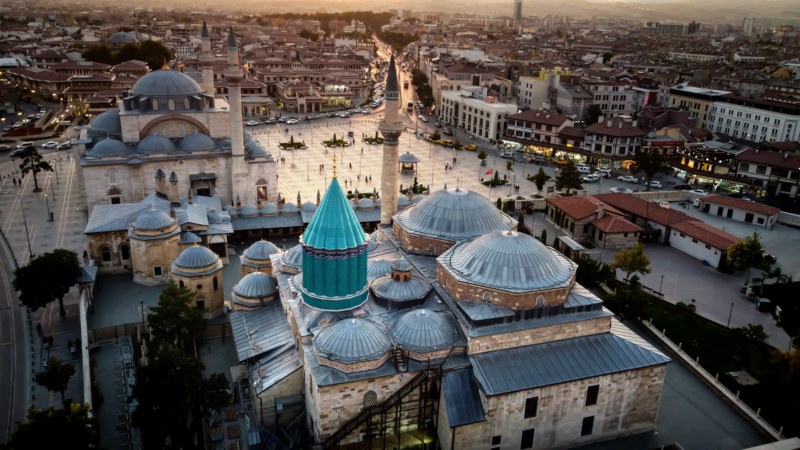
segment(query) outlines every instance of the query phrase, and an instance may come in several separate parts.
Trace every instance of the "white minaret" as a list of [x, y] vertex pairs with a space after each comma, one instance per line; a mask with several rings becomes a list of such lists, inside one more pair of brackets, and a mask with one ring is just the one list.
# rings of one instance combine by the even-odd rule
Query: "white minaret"
[[213, 97], [215, 93], [213, 71], [213, 62], [214, 58], [211, 49], [211, 43], [209, 33], [206, 22], [204, 19], [201, 34], [201, 51], [200, 60], [202, 68], [202, 84], [206, 94]]
[[399, 116], [399, 86], [394, 56], [393, 54], [390, 60], [386, 86], [385, 109], [384, 120], [380, 123], [379, 128], [384, 137], [381, 185], [381, 225], [389, 227], [392, 223], [392, 218], [397, 210], [398, 189], [397, 185], [398, 159], [398, 150], [399, 138], [405, 127]]
[[247, 165], [244, 159], [244, 147], [241, 93], [241, 83], [243, 76], [239, 61], [239, 54], [234, 32], [231, 25], [227, 39], [227, 68], [225, 74], [226, 81], [228, 85], [228, 97], [230, 112], [230, 126], [232, 161], [231, 169], [232, 197], [232, 203], [238, 206], [237, 202], [244, 204], [249, 203], [253, 193], [247, 186], [248, 174]]

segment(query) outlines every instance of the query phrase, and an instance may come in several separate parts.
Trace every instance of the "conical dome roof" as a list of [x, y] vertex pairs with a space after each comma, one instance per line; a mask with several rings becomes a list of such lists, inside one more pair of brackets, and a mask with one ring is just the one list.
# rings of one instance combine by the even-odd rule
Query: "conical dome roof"
[[374, 322], [360, 318], [352, 318], [340, 321], [321, 331], [314, 339], [314, 344], [318, 354], [327, 359], [347, 363], [352, 363], [377, 359], [387, 353], [391, 346], [390, 341], [382, 328]]
[[278, 253], [281, 253], [281, 249], [271, 242], [264, 240], [260, 240], [251, 245], [243, 252], [243, 256], [249, 259], [257, 261], [265, 261], [270, 259], [270, 255]]
[[337, 179], [333, 178], [329, 187], [316, 212], [301, 238], [301, 241], [304, 245], [318, 249], [331, 250], [342, 250], [355, 248], [364, 243], [367, 237], [362, 227], [343, 192]]
[[441, 313], [436, 313], [426, 309], [417, 309], [403, 314], [390, 329], [390, 333], [394, 341], [403, 348], [422, 353], [446, 349], [452, 346], [457, 335], [456, 330]]

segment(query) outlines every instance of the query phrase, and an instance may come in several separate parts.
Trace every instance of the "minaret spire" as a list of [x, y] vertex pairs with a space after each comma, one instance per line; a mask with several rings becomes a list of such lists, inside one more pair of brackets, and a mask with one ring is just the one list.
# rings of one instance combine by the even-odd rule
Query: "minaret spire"
[[207, 95], [214, 96], [215, 94], [213, 71], [213, 55], [211, 51], [211, 44], [209, 31], [205, 20], [204, 19], [201, 34], [201, 52], [200, 59], [202, 70], [202, 82], [204, 91]]
[[386, 95], [384, 120], [380, 123], [379, 128], [384, 137], [381, 185], [381, 225], [389, 227], [392, 223], [392, 217], [396, 213], [398, 192], [397, 183], [398, 151], [399, 137], [404, 129], [404, 125], [399, 116], [399, 85], [395, 60], [393, 53], [390, 60], [386, 84]]

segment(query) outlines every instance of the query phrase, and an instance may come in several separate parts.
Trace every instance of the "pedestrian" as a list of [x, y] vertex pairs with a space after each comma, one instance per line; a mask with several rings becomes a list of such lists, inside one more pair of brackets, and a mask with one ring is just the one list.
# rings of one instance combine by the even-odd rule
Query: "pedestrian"
[[349, 163], [349, 167], [352, 171], [352, 163]]
[[12, 179], [14, 186], [15, 186], [17, 185], [16, 180], [17, 179], [13, 178]]

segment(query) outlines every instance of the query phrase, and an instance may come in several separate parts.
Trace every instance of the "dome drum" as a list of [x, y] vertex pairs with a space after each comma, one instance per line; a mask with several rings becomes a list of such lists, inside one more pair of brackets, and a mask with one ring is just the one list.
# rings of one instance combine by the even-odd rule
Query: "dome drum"
[[213, 273], [222, 269], [222, 262], [217, 254], [208, 248], [200, 245], [194, 245], [183, 250], [174, 261], [172, 265], [172, 274], [190, 278], [204, 276]]
[[298, 244], [293, 247], [282, 254], [279, 263], [279, 270], [284, 273], [297, 274], [301, 272], [302, 268], [302, 257], [303, 253], [302, 249], [302, 245]]
[[321, 365], [331, 367], [344, 372], [355, 372], [374, 369], [379, 367], [387, 361], [390, 355], [391, 343], [383, 327], [369, 320], [361, 318], [349, 318], [338, 322], [320, 331], [314, 338], [314, 351]]
[[436, 312], [424, 308], [410, 311], [399, 317], [390, 328], [390, 336], [395, 344], [408, 352], [409, 357], [421, 362], [446, 357], [453, 345], [458, 335], [455, 325], [442, 313]]
[[232, 291], [232, 299], [235, 309], [252, 310], [264, 305], [266, 303], [273, 300], [277, 291], [277, 282], [270, 276], [261, 272], [252, 272], [241, 279], [234, 287]]

